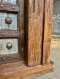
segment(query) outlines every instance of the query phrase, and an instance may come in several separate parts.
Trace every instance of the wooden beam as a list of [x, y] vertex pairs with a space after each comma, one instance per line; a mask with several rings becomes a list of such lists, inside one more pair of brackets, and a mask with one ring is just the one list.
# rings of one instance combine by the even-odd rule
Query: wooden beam
[[52, 25], [52, 19], [53, 7], [53, 0], [45, 0], [45, 17], [44, 30], [44, 35], [43, 39], [44, 37], [43, 42], [43, 64], [50, 63], [50, 50], [51, 38]]
[[28, 61], [28, 66], [38, 65], [41, 64], [41, 55], [42, 43], [42, 39], [43, 25], [43, 5], [44, 7], [43, 3], [44, 5], [44, 0], [25, 0], [25, 23], [26, 35], [26, 39], [28, 42], [28, 44], [24, 46], [27, 46], [28, 52], [27, 50], [28, 55], [27, 57], [28, 59], [27, 63]]
[[48, 72], [53, 71], [53, 65], [51, 63], [49, 64], [44, 65], [40, 66], [40, 65], [32, 67], [28, 67], [23, 63], [25, 62], [19, 61], [21, 62], [17, 62], [10, 64], [8, 64], [0, 65], [0, 79], [23, 79], [28, 77], [29, 75], [29, 77], [32, 76], [40, 75]]

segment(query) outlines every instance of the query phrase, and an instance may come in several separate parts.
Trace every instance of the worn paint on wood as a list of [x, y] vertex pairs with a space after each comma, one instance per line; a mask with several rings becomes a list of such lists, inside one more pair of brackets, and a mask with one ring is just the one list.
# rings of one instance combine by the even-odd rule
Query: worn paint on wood
[[9, 3], [16, 4], [16, 0], [0, 0], [0, 2], [5, 3], [5, 2]]
[[[0, 11], [0, 29], [8, 29], [13, 30], [17, 30], [17, 14], [5, 13], [1, 13]], [[11, 24], [9, 24], [5, 23], [5, 19], [8, 17], [10, 17], [11, 21], [12, 20]]]
[[[48, 45], [48, 42], [46, 42], [46, 38], [49, 41], [48, 39], [50, 34], [50, 26], [48, 30], [47, 27], [47, 26], [49, 21], [52, 17], [49, 17], [50, 19], [48, 19], [49, 14], [49, 12], [45, 11], [44, 12], [47, 12], [45, 13], [44, 13], [45, 15], [45, 19], [43, 17], [44, 4], [44, 1], [47, 1], [47, 3], [45, 3], [50, 5], [49, 2], [50, 2], [49, 0], [18, 0], [19, 8], [20, 9], [18, 15], [18, 29], [19, 35], [18, 40], [19, 54], [8, 55], [8, 58], [7, 55], [0, 59], [1, 61], [0, 64], [1, 63], [2, 63], [2, 61], [1, 59], [3, 59], [3, 62], [5, 62], [5, 63], [10, 61], [11, 59], [12, 63], [3, 64], [0, 65], [0, 78], [3, 79], [13, 79], [18, 78], [16, 79], [20, 78], [23, 79], [25, 77], [32, 75], [41, 74], [45, 72], [51, 71], [53, 68], [52, 64], [41, 65], [42, 52], [41, 51], [43, 50], [42, 47], [42, 40], [43, 42], [44, 48], [43, 55], [44, 59], [44, 63], [46, 59], [48, 59], [50, 52], [45, 53], [46, 47], [49, 49], [50, 47], [50, 41]], [[28, 66], [25, 64], [25, 60], [24, 58], [23, 60], [24, 56], [21, 55], [24, 54], [25, 54], [26, 62], [27, 60]], [[44, 34], [45, 32], [44, 37], [44, 41], [42, 39], [43, 35], [43, 31], [45, 31]], [[25, 46], [25, 47], [27, 51], [28, 52], [24, 51], [24, 44]], [[19, 62], [15, 62], [16, 59], [19, 59]], [[47, 10], [50, 11], [47, 9], [48, 8], [47, 4], [46, 7], [45, 9]], [[12, 11], [8, 11], [7, 9], [7, 12], [11, 12], [12, 14]], [[43, 24], [43, 20], [44, 19], [45, 23]], [[46, 25], [45, 26], [43, 30], [43, 25]], [[46, 19], [46, 17], [48, 22], [45, 21]], [[16, 38], [13, 37], [13, 39], [11, 38], [12, 40]], [[24, 1], [25, 1], [25, 6], [24, 5]], [[24, 43], [24, 38], [25, 38], [25, 42]], [[32, 67], [28, 67], [29, 66], [34, 66]], [[25, 7], [26, 8], [25, 9], [23, 8]], [[25, 11], [25, 12], [24, 14], [24, 9]], [[45, 48], [45, 43], [46, 45], [46, 46]], [[10, 10], [9, 7], [8, 9]], [[24, 24], [25, 21], [25, 25]], [[25, 33], [24, 31], [25, 29]], [[24, 19], [25, 17], [25, 20]], [[25, 34], [25, 37], [24, 36]], [[38, 66], [35, 66], [36, 65]]]
[[[0, 39], [0, 55], [9, 54], [18, 53], [18, 40], [16, 39]], [[10, 49], [9, 49], [6, 47], [7, 43], [11, 43], [12, 44], [12, 48]]]
[[[11, 60], [13, 63], [13, 61], [18, 60], [20, 59], [20, 55], [23, 57], [22, 55], [24, 55], [23, 50], [24, 52], [24, 20], [23, 22], [24, 16], [24, 1], [22, 0], [17, 0], [19, 1], [14, 0], [14, 3], [13, 0], [8, 0], [10, 1], [6, 0], [0, 0], [1, 1], [0, 6], [0, 42], [1, 46], [0, 47], [2, 48], [0, 52], [0, 60], [1, 62], [0, 63], [4, 63], [2, 62], [7, 63]], [[6, 46], [6, 44], [10, 41], [11, 42], [13, 46], [12, 47], [11, 49], [7, 49]], [[10, 24], [6, 23], [6, 18], [9, 17], [12, 21]]]

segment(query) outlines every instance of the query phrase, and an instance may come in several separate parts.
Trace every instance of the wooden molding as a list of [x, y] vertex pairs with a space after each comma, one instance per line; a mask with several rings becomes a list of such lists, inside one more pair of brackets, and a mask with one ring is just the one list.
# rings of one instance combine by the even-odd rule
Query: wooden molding
[[[15, 62], [15, 63], [3, 65], [0, 65], [0, 79], [20, 79], [27, 78], [29, 76], [33, 76], [43, 74], [53, 70], [53, 66], [50, 62], [50, 64], [42, 65], [43, 66], [40, 65], [32, 67], [28, 67], [23, 63], [25, 62]], [[21, 64], [21, 65], [20, 66], [20, 64]]]

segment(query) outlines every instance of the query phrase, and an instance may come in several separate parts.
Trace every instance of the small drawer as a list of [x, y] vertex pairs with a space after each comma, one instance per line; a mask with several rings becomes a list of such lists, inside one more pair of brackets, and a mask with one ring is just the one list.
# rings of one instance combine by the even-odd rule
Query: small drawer
[[17, 54], [18, 52], [18, 39], [0, 39], [0, 57], [2, 55], [13, 54]]
[[6, 3], [5, 2], [13, 4], [16, 4], [16, 0], [0, 0], [0, 2]]
[[0, 30], [3, 29], [4, 29], [17, 30], [17, 14], [4, 13], [0, 12]]

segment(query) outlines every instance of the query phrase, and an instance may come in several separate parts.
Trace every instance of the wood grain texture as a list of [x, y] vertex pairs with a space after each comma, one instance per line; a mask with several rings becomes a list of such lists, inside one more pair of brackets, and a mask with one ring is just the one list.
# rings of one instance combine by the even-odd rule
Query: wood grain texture
[[[7, 3], [3, 4], [5, 3], [0, 3], [0, 11], [5, 12], [15, 12], [13, 13], [18, 12], [19, 12], [19, 6], [18, 5], [6, 4]], [[3, 6], [4, 7], [1, 6], [2, 4]], [[14, 7], [14, 8], [13, 9], [13, 7]]]
[[49, 63], [50, 61], [50, 50], [51, 38], [52, 25], [52, 19], [53, 7], [53, 0], [45, 0], [45, 18], [44, 29], [44, 33], [43, 46], [43, 64]]
[[[43, 8], [44, 4], [43, 6], [44, 0], [34, 0], [36, 1], [32, 0], [27, 0], [29, 1], [26, 0], [25, 5], [26, 5], [28, 6], [24, 7], [28, 10], [25, 11], [25, 14], [27, 14], [25, 17], [26, 17], [25, 20], [26, 24], [25, 22], [25, 26], [27, 30], [26, 29], [26, 34], [28, 45], [27, 43], [27, 48], [28, 52], [27, 50], [28, 54], [28, 66], [38, 65], [41, 64], [41, 54], [42, 40], [42, 34], [43, 30], [42, 32], [43, 28]], [[30, 4], [28, 5], [26, 4]], [[29, 8], [27, 8], [27, 7], [28, 7]], [[27, 12], [28, 12], [29, 13], [27, 13]], [[26, 19], [27, 19], [27, 20], [26, 21]], [[27, 35], [27, 33], [28, 33], [28, 34]]]
[[19, 36], [19, 32], [15, 30], [0, 30], [0, 38], [17, 38]]
[[[18, 43], [17, 43], [18, 50], [17, 53], [20, 53], [18, 54], [19, 56], [17, 57], [17, 55], [15, 55], [15, 58], [13, 57], [14, 56], [13, 53], [12, 56], [9, 56], [9, 57], [8, 56], [5, 56], [5, 58], [3, 56], [0, 56], [1, 63], [3, 64], [3, 61], [4, 63], [9, 63], [10, 62], [10, 60], [14, 62], [14, 59], [16, 60], [17, 58], [21, 56], [20, 60], [24, 56], [23, 50], [24, 51], [24, 46], [23, 46], [24, 44], [23, 43], [24, 43], [24, 36], [23, 36], [24, 29], [23, 28], [24, 28], [24, 23], [23, 20], [24, 20], [24, 1], [23, 0], [19, 0], [17, 1], [17, 5], [10, 4], [8, 3], [6, 4], [6, 3], [0, 3], [0, 10], [3, 9], [4, 12], [1, 13], [1, 11], [0, 11], [0, 15], [3, 16], [3, 17], [0, 18], [1, 21], [1, 18], [2, 18], [2, 21], [1, 22], [2, 24], [1, 24], [1, 29], [0, 29], [0, 39], [2, 38], [2, 39], [6, 39], [5, 42], [8, 43], [6, 41], [8, 37], [9, 39], [11, 38], [11, 40], [12, 40], [16, 38], [18, 39]], [[4, 18], [4, 16], [6, 15], [6, 17], [8, 16], [8, 15], [10, 16], [10, 19], [12, 17], [12, 24], [14, 24], [11, 27], [14, 27], [10, 31], [9, 28], [5, 27], [5, 24], [6, 26], [10, 26], [6, 24], [5, 20], [6, 18]], [[13, 15], [12, 11], [10, 11], [11, 12], [11, 15], [9, 15], [10, 13], [8, 13], [8, 10], [7, 13], [3, 13], [6, 12], [5, 10], [7, 9], [10, 10], [11, 8], [13, 8], [14, 5], [14, 11], [16, 8], [17, 7], [17, 11], [19, 9], [19, 13], [18, 13], [15, 15], [15, 11]], [[8, 58], [6, 59], [7, 60], [7, 62], [5, 61], [5, 58]], [[16, 45], [14, 45], [16, 42], [13, 45], [15, 46], [14, 48], [16, 47]], [[15, 22], [13, 22], [14, 20], [16, 20]], [[9, 53], [8, 49], [7, 49], [8, 53]], [[4, 30], [3, 27], [5, 27]], [[2, 51], [4, 50], [2, 49]], [[14, 16], [14, 19], [13, 16]], [[18, 2], [18, 1], [20, 1]], [[4, 14], [6, 14], [4, 15]], [[19, 16], [17, 17], [17, 16]], [[17, 21], [17, 20], [19, 20]], [[2, 21], [4, 21], [2, 22]], [[16, 27], [16, 29], [15, 28]], [[5, 47], [4, 48], [5, 49]], [[2, 5], [2, 6], [1, 6]], [[15, 15], [15, 16], [14, 15]], [[4, 18], [4, 19], [3, 18]], [[10, 24], [11, 25], [11, 24]], [[13, 42], [13, 41], [12, 41]], [[6, 46], [6, 45], [5, 45]], [[1, 48], [1, 47], [0, 47]], [[11, 50], [10, 50], [11, 51]], [[18, 61], [19, 61], [19, 60]]]
[[19, 48], [19, 52], [22, 57], [24, 57], [24, 0], [17, 0], [17, 4], [19, 5], [19, 9], [18, 18], [18, 27], [19, 35], [21, 36], [18, 37], [19, 41], [18, 40]]
[[19, 61], [21, 62], [17, 62], [10, 64], [11, 63], [4, 65], [0, 65], [0, 79], [23, 79], [28, 77], [29, 76], [34, 76], [38, 75], [43, 74], [45, 73], [53, 70], [53, 65], [51, 64], [47, 64], [43, 66], [42, 64], [42, 66], [38, 65], [40, 66], [28, 67], [26, 66], [23, 61]]
[[[20, 12], [18, 14], [18, 28], [19, 34], [20, 36], [18, 37], [19, 41], [18, 43], [19, 45], [19, 51], [21, 58], [21, 59], [18, 63], [17, 61], [15, 62], [5, 64], [1, 64], [0, 67], [0, 79], [22, 79], [28, 76], [32, 76], [34, 75], [36, 76], [38, 74], [42, 74], [52, 70], [53, 69], [53, 65], [50, 62], [50, 46], [51, 36], [52, 16], [52, 0], [18, 0], [19, 10]], [[28, 66], [25, 64], [25, 60], [27, 62]], [[41, 64], [41, 62], [42, 60], [44, 65]], [[26, 60], [23, 59], [24, 57], [25, 54], [25, 58]], [[24, 44], [25, 46], [25, 51], [24, 48]], [[44, 4], [45, 2], [45, 6]], [[42, 47], [43, 45], [43, 49]], [[31, 67], [28, 67], [29, 66]]]

